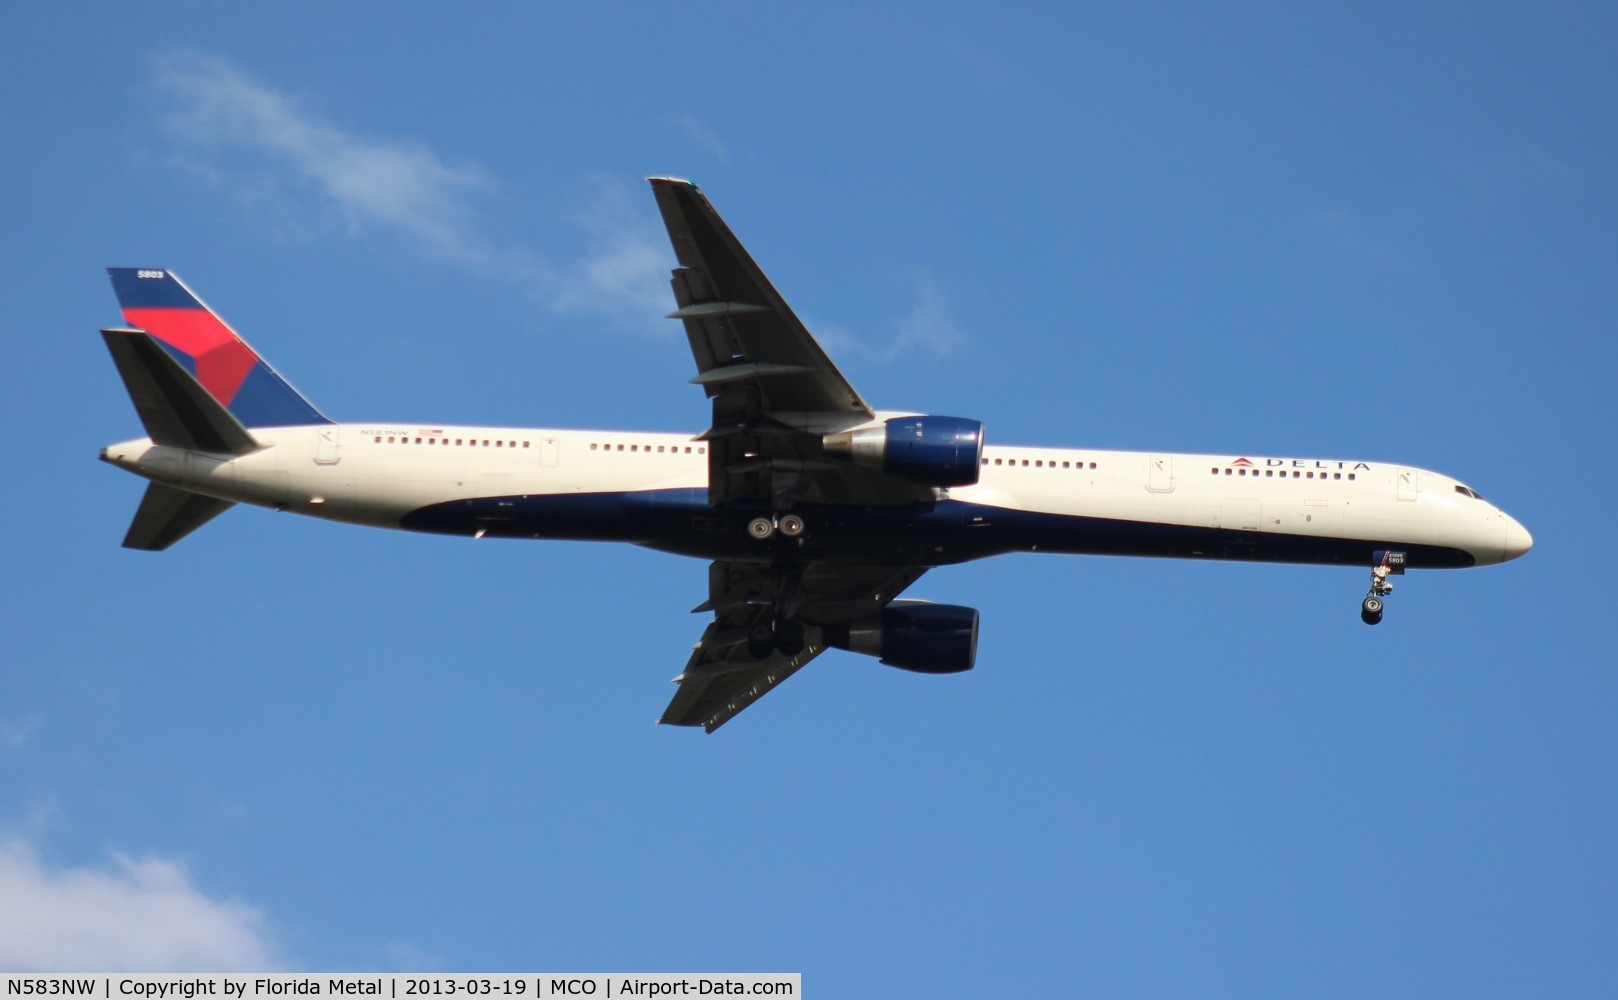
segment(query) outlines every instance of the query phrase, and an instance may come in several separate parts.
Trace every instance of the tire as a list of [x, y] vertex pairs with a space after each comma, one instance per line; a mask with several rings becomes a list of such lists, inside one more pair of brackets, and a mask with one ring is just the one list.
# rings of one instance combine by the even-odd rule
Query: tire
[[1369, 625], [1376, 625], [1383, 619], [1384, 605], [1382, 599], [1374, 595], [1369, 595], [1362, 601], [1361, 616], [1363, 622]]
[[748, 632], [747, 645], [749, 654], [753, 659], [760, 660], [767, 659], [776, 649], [776, 638], [774, 630], [769, 622], [760, 622], [750, 627]]
[[795, 514], [788, 514], [781, 517], [779, 521], [779, 529], [783, 535], [789, 538], [799, 538], [805, 533], [807, 526], [803, 518]]
[[747, 530], [750, 537], [758, 541], [768, 540], [775, 532], [775, 526], [769, 518], [758, 517], [748, 521]]

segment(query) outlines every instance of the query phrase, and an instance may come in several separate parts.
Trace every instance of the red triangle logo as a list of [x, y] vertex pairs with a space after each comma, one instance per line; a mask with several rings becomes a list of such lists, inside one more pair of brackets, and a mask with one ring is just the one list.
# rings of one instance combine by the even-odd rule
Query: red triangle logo
[[1253, 463], [1245, 457], [1241, 457], [1231, 463], [1233, 467], [1253, 467]]

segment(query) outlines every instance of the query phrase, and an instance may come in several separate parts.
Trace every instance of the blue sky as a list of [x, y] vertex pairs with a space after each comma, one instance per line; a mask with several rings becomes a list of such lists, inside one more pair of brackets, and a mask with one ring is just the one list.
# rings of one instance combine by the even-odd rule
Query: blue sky
[[[920, 996], [1045, 989], [1103, 996], [1590, 996], [1615, 987], [1618, 706], [1610, 612], [1618, 254], [1618, 82], [1609, 5], [959, 7], [309, 4], [184, 4], [21, 6], [0, 38], [0, 245], [13, 310], [4, 670], [0, 670], [0, 968], [798, 970], [815, 996]], [[1360, 570], [1025, 556], [932, 572], [914, 594], [982, 609], [979, 668], [961, 677], [914, 677], [848, 654], [829, 654], [714, 737], [653, 726], [702, 623], [703, 564], [626, 547], [469, 542], [348, 528], [239, 509], [159, 556], [117, 547], [142, 487], [93, 456], [139, 427], [95, 330], [119, 320], [104, 266], [172, 266], [333, 417], [697, 431], [707, 415], [664, 284], [671, 259], [643, 176], [696, 179], [865, 396], [879, 406], [977, 416], [999, 442], [1402, 461], [1457, 475], [1527, 524], [1537, 548], [1506, 567], [1406, 576], [1377, 630], [1359, 624]]]

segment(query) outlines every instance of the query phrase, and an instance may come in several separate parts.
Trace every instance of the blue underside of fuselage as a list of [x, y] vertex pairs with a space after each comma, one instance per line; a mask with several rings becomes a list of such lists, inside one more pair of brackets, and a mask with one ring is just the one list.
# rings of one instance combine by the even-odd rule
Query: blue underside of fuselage
[[739, 503], [709, 506], [704, 488], [631, 492], [490, 497], [451, 501], [420, 508], [400, 519], [405, 530], [464, 536], [619, 541], [698, 558], [766, 562], [839, 562], [903, 566], [947, 565], [1010, 552], [1030, 551], [1320, 564], [1370, 565], [1377, 550], [1404, 550], [1411, 568], [1461, 568], [1476, 564], [1473, 555], [1460, 549], [1419, 544], [1395, 538], [1339, 539], [1020, 511], [949, 500], [898, 507], [868, 507], [804, 504], [793, 508], [809, 525], [802, 538], [755, 542], [745, 531], [748, 520], [770, 512], [764, 504]]

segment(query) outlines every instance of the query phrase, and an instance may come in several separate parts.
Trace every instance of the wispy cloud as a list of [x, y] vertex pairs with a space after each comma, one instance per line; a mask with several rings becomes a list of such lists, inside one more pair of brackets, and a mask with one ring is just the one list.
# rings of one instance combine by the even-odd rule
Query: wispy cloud
[[886, 323], [875, 322], [862, 329], [852, 329], [838, 323], [824, 323], [805, 317], [805, 323], [815, 338], [834, 357], [856, 357], [887, 362], [922, 352], [943, 358], [965, 348], [970, 342], [953, 318], [947, 296], [930, 273], [918, 266], [905, 272], [912, 289], [911, 307], [907, 313]]
[[728, 148], [711, 127], [692, 114], [686, 113], [668, 117], [666, 121], [682, 132], [690, 139], [720, 162], [726, 164], [730, 162]]
[[1308, 225], [1325, 234], [1339, 252], [1383, 268], [1401, 271], [1412, 270], [1414, 265], [1406, 255], [1390, 245], [1366, 235], [1361, 221], [1349, 210], [1338, 208], [1321, 210], [1308, 219]]
[[[660, 320], [674, 306], [667, 280], [673, 257], [647, 191], [615, 179], [593, 178], [590, 195], [569, 220], [583, 237], [584, 255], [561, 254], [551, 247], [505, 245], [487, 235], [494, 229], [478, 203], [497, 187], [487, 172], [474, 164], [449, 162], [424, 145], [362, 135], [331, 123], [296, 99], [257, 80], [229, 61], [201, 52], [171, 52], [153, 58], [153, 82], [166, 101], [162, 121], [194, 170], [251, 201], [273, 200], [282, 216], [307, 215], [315, 226], [329, 226], [332, 215], [354, 234], [385, 237], [417, 252], [523, 287], [558, 312], [596, 316], [621, 327], [677, 333], [680, 325]], [[879, 344], [857, 344], [853, 349], [883, 359], [918, 350], [947, 356], [966, 342], [950, 315], [945, 295], [929, 275], [918, 269], [909, 274], [916, 295], [912, 311], [898, 321], [896, 333]], [[729, 152], [713, 128], [691, 114], [665, 119], [721, 161], [728, 161]], [[854, 340], [834, 330], [822, 332], [831, 348]]]
[[545, 277], [553, 286], [552, 303], [561, 312], [602, 313], [611, 310], [626, 311], [646, 322], [665, 322], [672, 333], [678, 331], [677, 324], [657, 319], [675, 308], [668, 282], [673, 256], [651, 209], [649, 196], [612, 179], [600, 177], [594, 179], [594, 198], [572, 219], [586, 235], [587, 255]]
[[234, 65], [210, 55], [176, 51], [153, 60], [153, 82], [169, 100], [165, 123], [173, 135], [202, 151], [248, 150], [269, 160], [254, 160], [294, 183], [306, 186], [358, 228], [372, 227], [413, 237], [425, 248], [445, 257], [470, 262], [481, 262], [490, 252], [477, 235], [466, 200], [469, 193], [487, 187], [487, 179], [476, 167], [449, 164], [421, 146], [363, 138], [317, 120], [286, 96], [250, 79]]
[[137, 971], [274, 969], [280, 965], [268, 937], [264, 916], [256, 909], [239, 902], [211, 898], [193, 885], [183, 866], [170, 860], [115, 855], [109, 867], [52, 869], [41, 862], [27, 842], [14, 838], [0, 841], [0, 969], [22, 971], [115, 969]]
[[947, 356], [966, 345], [966, 338], [954, 321], [944, 292], [927, 272], [917, 268], [909, 273], [914, 286], [915, 297], [913, 309], [899, 321], [897, 334], [886, 352], [889, 359], [918, 347], [938, 356]]
[[0, 720], [0, 750], [19, 751], [42, 726], [42, 720], [35, 715], [15, 721]]
[[594, 204], [573, 216], [588, 249], [583, 258], [553, 259], [534, 247], [503, 245], [488, 237], [488, 215], [478, 209], [478, 199], [494, 191], [495, 184], [480, 166], [450, 163], [423, 145], [365, 136], [333, 125], [292, 97], [254, 79], [236, 65], [213, 55], [172, 51], [153, 58], [153, 82], [167, 101], [161, 122], [195, 171], [253, 202], [273, 200], [282, 214], [335, 215], [350, 232], [393, 239], [424, 255], [511, 282], [540, 295], [559, 311], [586, 312], [642, 328], [653, 323], [670, 305], [666, 283], [670, 257], [652, 209], [631, 209], [625, 186], [597, 180]]

